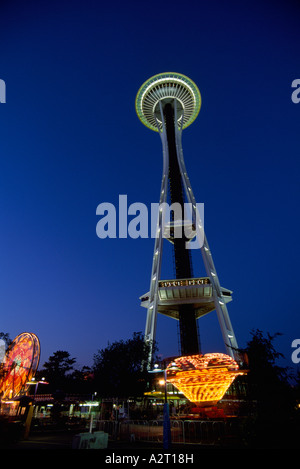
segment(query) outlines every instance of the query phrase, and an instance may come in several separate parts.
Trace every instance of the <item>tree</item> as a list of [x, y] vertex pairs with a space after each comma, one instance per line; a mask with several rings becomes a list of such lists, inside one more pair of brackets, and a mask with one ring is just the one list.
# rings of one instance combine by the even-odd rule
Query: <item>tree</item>
[[69, 352], [59, 350], [49, 357], [48, 361], [44, 363], [42, 372], [41, 373], [46, 379], [49, 383], [49, 389], [55, 391], [59, 390], [67, 391], [69, 387], [70, 381], [70, 373], [73, 369], [73, 365], [75, 364], [76, 360], [75, 358], [71, 358]]
[[277, 360], [284, 357], [280, 352], [276, 351], [273, 342], [280, 334], [276, 332], [273, 336], [267, 333], [265, 337], [259, 329], [251, 332], [252, 338], [247, 345], [246, 352], [248, 357], [249, 363], [248, 384], [249, 382], [249, 394], [252, 400], [256, 400], [261, 406], [261, 411], [270, 412], [270, 408], [273, 408], [275, 402], [280, 402], [282, 398], [290, 388], [288, 368], [277, 365]]
[[83, 366], [80, 370], [74, 370], [72, 373], [70, 377], [70, 386], [72, 382], [72, 386], [74, 390], [75, 389], [77, 394], [77, 392], [83, 394], [91, 394], [94, 390], [94, 377], [93, 372], [91, 368], [87, 366]]
[[104, 397], [134, 397], [142, 395], [146, 388], [149, 378], [146, 366], [142, 366], [147, 362], [149, 351], [149, 347], [145, 342], [141, 333], [134, 333], [132, 338], [125, 341], [121, 340], [108, 345], [107, 347], [99, 351], [94, 356], [94, 367], [95, 385], [100, 395]]
[[248, 395], [249, 401], [256, 404], [256, 410], [255, 417], [251, 425], [251, 437], [256, 445], [280, 447], [282, 445], [292, 445], [294, 436], [295, 412], [295, 402], [289, 375], [289, 368], [277, 365], [277, 360], [285, 357], [275, 349], [273, 341], [281, 334], [277, 333], [271, 336], [268, 332], [265, 336], [259, 329], [251, 332], [252, 338], [248, 343], [245, 351], [248, 357], [249, 365], [249, 371], [247, 375], [248, 391]]
[[9, 333], [0, 332], [0, 340], [3, 340], [5, 344], [6, 350], [12, 342], [11, 338], [10, 337]]

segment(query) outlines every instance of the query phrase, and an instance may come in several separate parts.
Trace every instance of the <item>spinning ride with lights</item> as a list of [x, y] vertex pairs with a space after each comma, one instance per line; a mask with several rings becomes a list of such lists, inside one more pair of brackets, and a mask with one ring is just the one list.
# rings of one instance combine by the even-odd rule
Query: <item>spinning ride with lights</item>
[[171, 383], [178, 389], [192, 402], [198, 405], [213, 405], [220, 401], [229, 387], [238, 375], [243, 375], [244, 371], [239, 370], [237, 362], [227, 355], [219, 353], [210, 353], [203, 355], [197, 355], [177, 358], [167, 369], [167, 381]]
[[39, 364], [40, 354], [40, 343], [38, 338], [35, 334], [26, 332], [18, 335], [7, 349], [3, 362], [1, 365], [0, 392], [0, 396], [2, 400], [11, 399], [25, 393], [28, 387], [27, 383], [34, 377]]
[[[136, 97], [135, 106], [138, 117], [146, 127], [159, 133], [162, 142], [163, 154], [163, 168], [155, 242], [149, 291], [141, 297], [141, 306], [147, 308], [147, 316], [145, 330], [145, 340], [150, 346], [148, 369], [151, 367], [153, 347], [156, 335], [157, 313], [162, 314], [179, 321], [180, 343], [182, 359], [190, 358], [190, 362], [195, 361], [197, 355], [202, 372], [192, 369], [179, 370], [171, 380], [178, 389], [192, 389], [191, 383], [199, 383], [200, 389], [188, 395], [193, 399], [201, 400], [203, 395], [208, 395], [208, 385], [204, 393], [204, 383], [209, 375], [219, 389], [226, 390], [237, 374], [235, 369], [238, 346], [226, 305], [232, 300], [231, 291], [221, 286], [204, 230], [203, 224], [185, 166], [181, 141], [182, 131], [196, 119], [201, 107], [201, 96], [198, 88], [194, 82], [184, 75], [170, 72], [156, 75], [147, 80], [140, 88]], [[227, 354], [222, 357], [222, 366], [204, 366], [208, 357], [201, 354], [198, 336], [197, 319], [216, 309]], [[164, 238], [173, 244], [176, 275], [174, 279], [161, 280], [162, 251]], [[201, 240], [200, 248], [207, 277], [194, 278], [192, 268], [190, 244], [194, 239]], [[171, 212], [172, 218], [166, 222], [164, 208], [170, 201], [171, 207], [179, 206], [181, 210]], [[185, 203], [191, 208], [190, 219], [183, 217]], [[230, 367], [223, 366], [226, 356]], [[217, 401], [222, 393], [215, 391]], [[184, 378], [188, 384], [183, 386]]]

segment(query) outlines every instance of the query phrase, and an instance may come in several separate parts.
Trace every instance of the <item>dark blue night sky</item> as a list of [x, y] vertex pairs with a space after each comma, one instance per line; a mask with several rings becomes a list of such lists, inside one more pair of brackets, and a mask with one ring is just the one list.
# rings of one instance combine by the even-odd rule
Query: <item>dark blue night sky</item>
[[[0, 58], [0, 78], [6, 82], [6, 102], [0, 105], [1, 136], [0, 141], [0, 306], [1, 316], [0, 331], [9, 333], [12, 338], [24, 331], [36, 333], [41, 341], [43, 363], [55, 350], [66, 350], [77, 359], [78, 367], [92, 364], [94, 354], [110, 342], [130, 338], [135, 331], [144, 332], [146, 310], [140, 307], [139, 297], [149, 290], [154, 239], [99, 239], [96, 234], [96, 207], [104, 201], [118, 205], [119, 194], [128, 194], [128, 203], [141, 202], [147, 205], [158, 202], [162, 168], [162, 150], [159, 136], [142, 125], [135, 112], [135, 95], [144, 81], [157, 73], [172, 71], [187, 75], [198, 85], [202, 96], [202, 108], [196, 121], [183, 133], [183, 147], [186, 165], [197, 201], [205, 203], [205, 228], [221, 284], [235, 293], [228, 309], [239, 345], [245, 347], [252, 329], [284, 334], [273, 343], [286, 357], [286, 365], [291, 365], [292, 341], [300, 336], [299, 305], [299, 209], [300, 105], [292, 102], [292, 81], [300, 78], [299, 48], [300, 44], [300, 4], [290, 1], [164, 1], [156, 3], [132, 1], [103, 3], [99, 1], [21, 1], [1, 1]], [[202, 352], [224, 351], [220, 330], [214, 312], [199, 322]], [[159, 316], [157, 335], [160, 352], [165, 356], [178, 354], [176, 322]], [[194, 275], [201, 274], [202, 266], [200, 252], [195, 252]], [[166, 263], [162, 274], [167, 278], [173, 275], [171, 263]]]

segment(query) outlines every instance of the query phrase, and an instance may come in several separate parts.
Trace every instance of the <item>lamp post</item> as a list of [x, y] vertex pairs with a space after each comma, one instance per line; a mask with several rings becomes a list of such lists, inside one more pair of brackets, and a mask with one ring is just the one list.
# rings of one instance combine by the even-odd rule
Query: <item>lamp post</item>
[[[28, 412], [28, 413], [26, 420], [25, 425], [24, 440], [28, 437], [30, 430], [33, 413], [34, 407], [34, 405], [30, 405]], [[49, 383], [45, 381], [45, 377], [40, 379], [42, 380], [36, 381], [34, 377], [32, 379], [25, 384], [30, 385], [35, 385], [34, 395], [33, 399], [33, 403], [35, 400], [39, 384], [49, 384]]]
[[30, 379], [32, 380], [26, 383], [28, 385], [35, 385], [34, 397], [34, 401], [35, 400], [39, 384], [49, 384], [49, 383], [45, 381], [45, 378], [41, 378], [41, 380], [37, 381], [36, 381], [34, 377]]
[[92, 407], [93, 405], [97, 405], [98, 404], [94, 404], [93, 399], [94, 401], [94, 396], [98, 395], [97, 394], [97, 392], [94, 392], [92, 395], [92, 402], [90, 408], [90, 420], [89, 433], [92, 433], [93, 429], [93, 416]]
[[[171, 445], [171, 434], [170, 423], [169, 404], [167, 398], [167, 371], [166, 367], [160, 368], [158, 364], [155, 364], [153, 370], [149, 370], [149, 373], [163, 373], [164, 377], [164, 395], [163, 418], [163, 445], [164, 449], [169, 449]], [[172, 368], [168, 368], [174, 370], [178, 368], [173, 363], [171, 367]]]

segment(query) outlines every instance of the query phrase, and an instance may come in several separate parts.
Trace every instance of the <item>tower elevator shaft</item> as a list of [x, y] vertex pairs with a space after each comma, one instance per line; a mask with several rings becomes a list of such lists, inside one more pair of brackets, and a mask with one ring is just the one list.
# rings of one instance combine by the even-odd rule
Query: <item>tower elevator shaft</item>
[[[169, 174], [168, 172], [171, 207], [175, 203], [180, 204], [182, 215], [184, 212], [184, 192], [181, 174], [179, 166], [176, 144], [174, 107], [171, 103], [167, 103], [164, 107], [163, 112], [167, 137], [169, 160]], [[194, 308], [192, 304], [181, 304], [179, 310], [179, 321], [180, 339], [181, 355], [191, 355], [200, 353], [199, 347], [198, 332], [196, 317]], [[175, 263], [175, 271], [176, 279], [193, 278], [193, 272], [190, 250], [186, 248], [187, 239], [182, 228], [181, 237], [174, 237], [173, 244]], [[176, 220], [176, 210], [172, 214], [174, 223], [183, 221], [181, 220]]]

